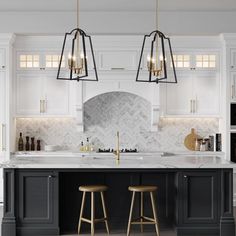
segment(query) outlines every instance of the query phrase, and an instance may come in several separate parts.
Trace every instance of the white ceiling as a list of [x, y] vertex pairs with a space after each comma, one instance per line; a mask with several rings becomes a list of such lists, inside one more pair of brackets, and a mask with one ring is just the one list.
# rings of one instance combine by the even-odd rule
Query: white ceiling
[[[236, 10], [236, 0], [159, 0], [160, 4], [160, 10], [165, 11], [232, 11]], [[0, 11], [70, 11], [76, 9], [76, 0], [0, 0]], [[155, 0], [80, 0], [81, 10], [86, 11], [151, 11], [155, 9]]]

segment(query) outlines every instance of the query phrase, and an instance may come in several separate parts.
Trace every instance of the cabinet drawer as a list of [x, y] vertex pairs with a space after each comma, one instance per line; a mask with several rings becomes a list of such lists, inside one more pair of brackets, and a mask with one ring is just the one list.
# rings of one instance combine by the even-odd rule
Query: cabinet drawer
[[136, 70], [137, 68], [137, 58], [138, 54], [137, 51], [108, 51], [104, 52], [99, 52], [99, 69], [102, 70], [112, 70], [116, 71], [131, 70]]

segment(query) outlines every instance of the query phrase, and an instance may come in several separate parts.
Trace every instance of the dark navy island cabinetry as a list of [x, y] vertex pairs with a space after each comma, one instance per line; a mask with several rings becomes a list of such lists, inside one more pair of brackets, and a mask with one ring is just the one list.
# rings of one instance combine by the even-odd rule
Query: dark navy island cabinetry
[[[114, 169], [6, 169], [4, 171], [4, 215], [2, 225], [2, 236], [55, 235], [70, 233], [76, 233], [78, 219], [81, 199], [81, 194], [78, 190], [78, 186], [84, 184], [106, 184], [109, 189], [106, 195], [107, 204], [111, 228], [125, 233], [127, 223], [130, 201], [130, 194], [127, 189], [128, 185], [149, 184], [158, 186], [158, 193], [156, 197], [158, 209], [158, 215], [161, 226], [161, 229], [176, 229], [178, 236], [192, 236], [196, 235], [203, 236], [235, 236], [232, 193], [232, 169]], [[89, 211], [85, 209], [85, 213]], [[86, 231], [86, 227], [82, 229]]]

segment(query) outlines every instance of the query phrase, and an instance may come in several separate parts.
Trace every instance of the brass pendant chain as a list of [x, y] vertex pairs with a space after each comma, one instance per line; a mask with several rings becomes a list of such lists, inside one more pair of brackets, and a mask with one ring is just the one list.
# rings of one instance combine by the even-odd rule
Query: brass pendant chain
[[[158, 60], [159, 62], [158, 53], [158, 33], [156, 36], [156, 70], [158, 67]], [[158, 18], [158, 0], [156, 0], [156, 30], [158, 30], [158, 23], [159, 25]]]
[[[77, 38], [77, 60], [79, 60], [80, 55], [79, 42], [80, 36], [79, 38], [80, 34], [78, 31]], [[79, 0], [77, 0], [77, 27], [79, 30], [79, 22], [80, 24], [79, 19], [79, 9], [80, 11], [79, 6]]]

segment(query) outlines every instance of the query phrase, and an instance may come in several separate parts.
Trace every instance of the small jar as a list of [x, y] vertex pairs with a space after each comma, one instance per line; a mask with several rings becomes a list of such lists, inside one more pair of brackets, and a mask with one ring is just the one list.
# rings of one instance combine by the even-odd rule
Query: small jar
[[206, 142], [207, 141], [203, 140], [200, 146], [200, 151], [206, 151]]
[[195, 144], [195, 151], [200, 151], [200, 147], [203, 140], [201, 139], [196, 139]]

